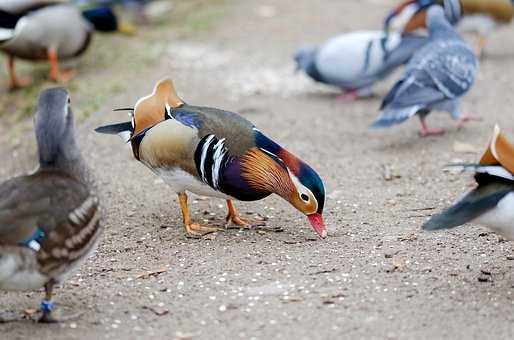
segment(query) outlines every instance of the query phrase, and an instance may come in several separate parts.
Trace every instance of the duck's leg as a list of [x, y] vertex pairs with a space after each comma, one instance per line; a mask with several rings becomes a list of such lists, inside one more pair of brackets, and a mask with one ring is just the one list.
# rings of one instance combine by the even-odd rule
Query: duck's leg
[[14, 56], [10, 55], [8, 55], [8, 61], [9, 85], [9, 90], [13, 90], [27, 86], [31, 84], [31, 79], [27, 77], [25, 78], [19, 78], [16, 76], [15, 67], [15, 60]]
[[266, 222], [255, 220], [255, 221], [243, 219], [238, 213], [232, 201], [233, 200], [226, 200], [227, 204], [228, 212], [226, 219], [227, 223], [227, 228], [230, 228], [230, 223], [238, 227], [236, 228], [245, 228], [249, 229], [253, 226], [264, 226]]
[[44, 299], [41, 303], [41, 309], [42, 313], [43, 313], [41, 317], [38, 321], [42, 323], [52, 323], [59, 322], [52, 316], [52, 312], [54, 308], [54, 304], [52, 300], [54, 282], [55, 281], [51, 280], [49, 282], [45, 284], [45, 297]]
[[55, 48], [51, 48], [47, 50], [47, 55], [50, 66], [49, 77], [52, 81], [65, 83], [69, 81], [75, 77], [76, 72], [72, 70], [66, 71], [60, 70], [58, 62], [58, 57], [57, 52]]
[[58, 318], [54, 318], [53, 311], [55, 306], [52, 300], [53, 288], [56, 283], [54, 280], [50, 280], [49, 282], [45, 284], [45, 298], [41, 303], [41, 307], [42, 315], [38, 321], [42, 323], [54, 323], [67, 321], [76, 319], [81, 316], [84, 312], [80, 312], [72, 315], [62, 316]]
[[419, 117], [421, 125], [420, 135], [421, 137], [438, 136], [445, 134], [445, 130], [440, 128], [429, 128], [426, 122], [426, 116], [420, 114]]
[[179, 202], [183, 217], [183, 222], [188, 236], [195, 237], [199, 237], [211, 233], [224, 230], [221, 228], [207, 226], [203, 226], [192, 222], [189, 211], [186, 192], [181, 192], [183, 193], [178, 193]]

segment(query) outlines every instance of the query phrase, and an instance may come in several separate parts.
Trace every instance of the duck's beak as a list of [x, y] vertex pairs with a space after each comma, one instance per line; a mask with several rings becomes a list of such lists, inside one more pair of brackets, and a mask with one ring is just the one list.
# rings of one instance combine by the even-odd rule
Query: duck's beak
[[323, 219], [322, 215], [318, 213], [316, 213], [307, 216], [311, 225], [318, 235], [323, 239], [327, 237], [327, 232]]

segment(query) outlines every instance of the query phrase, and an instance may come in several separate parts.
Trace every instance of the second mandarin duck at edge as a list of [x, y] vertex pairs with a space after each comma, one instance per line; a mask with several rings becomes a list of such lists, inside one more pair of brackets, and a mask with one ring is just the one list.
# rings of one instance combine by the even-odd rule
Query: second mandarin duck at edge
[[252, 224], [239, 217], [231, 200], [253, 201], [262, 199], [274, 193], [282, 197], [301, 212], [307, 216], [313, 228], [320, 237], [325, 238], [327, 234], [322, 215], [325, 199], [324, 185], [318, 174], [309, 166], [260, 132], [252, 123], [235, 113], [214, 108], [194, 106], [185, 103], [177, 96], [172, 80], [166, 79], [157, 83], [152, 94], [139, 100], [131, 111], [132, 122], [104, 126], [96, 129], [99, 133], [118, 134], [126, 137], [126, 142], [130, 141], [135, 158], [144, 164], [171, 186], [178, 196], [186, 232], [192, 236], [200, 236], [220, 229], [192, 223], [189, 213], [186, 191], [205, 196], [220, 198], [227, 200], [228, 212], [227, 221], [246, 228]]

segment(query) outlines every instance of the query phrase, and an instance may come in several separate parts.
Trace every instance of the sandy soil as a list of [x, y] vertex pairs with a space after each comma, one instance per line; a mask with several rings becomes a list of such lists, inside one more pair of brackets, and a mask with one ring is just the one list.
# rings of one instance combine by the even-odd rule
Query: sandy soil
[[[90, 117], [80, 128], [80, 142], [91, 167], [95, 169], [105, 211], [106, 234], [96, 254], [57, 291], [56, 302], [67, 312], [84, 311], [80, 319], [56, 325], [41, 325], [28, 321], [0, 324], [1, 339], [25, 339], [37, 335], [41, 339], [328, 339], [354, 338], [375, 339], [510, 338], [514, 331], [514, 260], [513, 245], [474, 225], [448, 232], [424, 233], [419, 228], [428, 216], [446, 206], [472, 183], [471, 177], [442, 172], [443, 165], [456, 160], [475, 161], [497, 122], [507, 134], [513, 136], [511, 82], [514, 77], [514, 49], [512, 28], [502, 28], [493, 35], [475, 87], [464, 101], [464, 110], [482, 115], [484, 120], [459, 130], [446, 114], [434, 114], [429, 118], [432, 125], [448, 127], [449, 133], [441, 138], [419, 139], [416, 120], [385, 132], [376, 133], [366, 130], [378, 112], [379, 97], [348, 105], [334, 100], [337, 92], [315, 84], [300, 75], [294, 75], [291, 54], [301, 45], [318, 43], [338, 32], [378, 27], [392, 1], [336, 1], [282, 0], [263, 5], [250, 0], [236, 3], [216, 28], [193, 39], [170, 42], [159, 63], [142, 78], [130, 84], [127, 93], [108, 99], [101, 113]], [[325, 216], [330, 235], [325, 241], [316, 238], [306, 219], [277, 197], [250, 204], [237, 204], [242, 212], [269, 217], [268, 226], [283, 228], [282, 232], [230, 230], [201, 240], [185, 238], [175, 194], [131, 156], [131, 151], [116, 138], [96, 135], [91, 130], [100, 124], [127, 118], [119, 113], [109, 113], [112, 108], [134, 104], [139, 96], [149, 93], [155, 80], [172, 75], [183, 98], [190, 103], [220, 107], [240, 112], [282, 145], [311, 164], [323, 177], [328, 193]], [[42, 292], [0, 293], [2, 313], [17, 313], [38, 306]], [[192, 206], [196, 219], [222, 224], [225, 214], [224, 201], [195, 199]], [[30, 169], [34, 163], [30, 157], [16, 153], [4, 156], [1, 178]], [[454, 144], [463, 143], [477, 150], [474, 154], [457, 152]], [[393, 79], [376, 87], [379, 96], [385, 94]], [[394, 178], [388, 182], [383, 178], [384, 166], [393, 170]], [[156, 276], [139, 276], [148, 271], [164, 271]]]

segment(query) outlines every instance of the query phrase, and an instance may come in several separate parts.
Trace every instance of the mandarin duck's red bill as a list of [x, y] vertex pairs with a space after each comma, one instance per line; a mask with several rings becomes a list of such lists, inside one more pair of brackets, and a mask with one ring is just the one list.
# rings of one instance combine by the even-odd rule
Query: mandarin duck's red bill
[[452, 228], [473, 221], [482, 224], [508, 239], [514, 240], [514, 167], [514, 147], [500, 131], [496, 126], [491, 141], [479, 164], [459, 164], [458, 167], [466, 171], [473, 171], [478, 185], [460, 200], [447, 210], [440, 214], [433, 216], [422, 228], [429, 230]]
[[35, 290], [45, 287], [46, 295], [41, 305], [42, 315], [40, 321], [51, 322], [56, 321], [52, 314], [53, 306], [52, 297], [54, 284], [59, 284], [67, 273], [78, 265], [94, 250], [102, 231], [100, 216], [99, 202], [92, 189], [92, 178], [81, 156], [74, 137], [73, 115], [70, 107], [68, 93], [63, 89], [57, 88], [43, 91], [40, 96], [35, 119], [35, 128], [40, 166], [38, 170], [31, 175], [16, 177], [0, 184], [0, 290]]
[[215, 108], [195, 106], [184, 103], [178, 96], [170, 78], [157, 83], [152, 93], [138, 100], [130, 112], [131, 122], [111, 125], [98, 128], [96, 132], [115, 134], [126, 134], [131, 144], [134, 156], [159, 176], [177, 193], [187, 234], [193, 236], [200, 236], [220, 229], [193, 223], [189, 214], [186, 191], [201, 195], [225, 199], [228, 207], [227, 222], [235, 224], [239, 227], [248, 227], [255, 223], [239, 217], [231, 200], [254, 201], [262, 199], [274, 193], [282, 197], [298, 210], [307, 216], [316, 232], [322, 237], [326, 237], [326, 230], [321, 217], [325, 200], [325, 192], [322, 180], [312, 168], [263, 134], [252, 123], [235, 113]]

